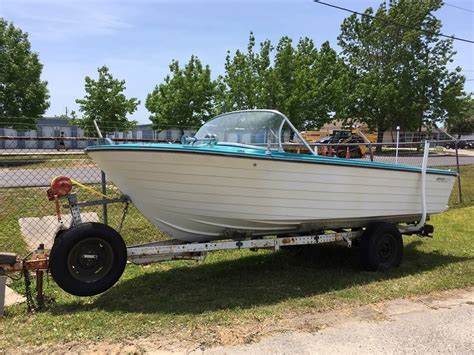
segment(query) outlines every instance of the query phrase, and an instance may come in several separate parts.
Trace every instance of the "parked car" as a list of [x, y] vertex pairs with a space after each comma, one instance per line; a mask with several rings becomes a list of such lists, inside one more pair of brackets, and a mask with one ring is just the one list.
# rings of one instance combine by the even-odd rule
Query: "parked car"
[[[444, 144], [445, 148], [450, 149], [455, 149], [456, 147], [456, 141], [455, 140], [451, 141], [450, 141]], [[467, 148], [467, 141], [463, 140], [458, 140], [457, 143], [458, 149], [463, 149]]]

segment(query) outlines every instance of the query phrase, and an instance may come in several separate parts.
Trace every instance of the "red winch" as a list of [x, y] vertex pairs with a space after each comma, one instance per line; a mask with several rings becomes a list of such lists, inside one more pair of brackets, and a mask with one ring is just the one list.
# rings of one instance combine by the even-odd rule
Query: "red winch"
[[56, 213], [59, 222], [61, 222], [61, 215], [59, 198], [66, 196], [71, 192], [73, 185], [73, 181], [69, 177], [63, 176], [56, 176], [51, 182], [50, 188], [47, 191], [47, 196], [50, 201], [55, 201]]

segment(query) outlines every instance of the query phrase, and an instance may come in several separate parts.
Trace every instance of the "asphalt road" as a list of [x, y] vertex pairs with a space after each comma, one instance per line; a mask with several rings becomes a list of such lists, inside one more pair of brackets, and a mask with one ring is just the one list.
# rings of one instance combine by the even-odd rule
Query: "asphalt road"
[[0, 150], [0, 156], [16, 156], [21, 155], [19, 156], [38, 155], [62, 155], [66, 154], [71, 155], [71, 154], [76, 155], [84, 154], [84, 149], [73, 149], [63, 150], [65, 149], [59, 151], [55, 149], [12, 149], [7, 148]]
[[[51, 179], [59, 175], [65, 175], [74, 179], [82, 183], [99, 183], [101, 179], [100, 169], [91, 167], [82, 167], [80, 168], [68, 167], [66, 168], [49, 168], [27, 169], [0, 169], [0, 188], [7, 187], [34, 187], [49, 186]], [[434, 167], [439, 166], [455, 166], [456, 162], [454, 156], [437, 156], [429, 158], [429, 165]], [[399, 157], [399, 164], [413, 165], [420, 166], [422, 157]], [[474, 156], [463, 156], [459, 158], [461, 165], [469, 165], [474, 164]], [[395, 157], [376, 157], [376, 162], [395, 163]]]
[[472, 290], [466, 293], [459, 298], [420, 302], [405, 300], [391, 301], [380, 315], [381, 319], [361, 319], [361, 317], [349, 317], [341, 323], [330, 326], [314, 333], [299, 331], [294, 331], [273, 335], [253, 344], [236, 346], [224, 346], [202, 350], [198, 349], [191, 353], [198, 354], [309, 354], [423, 354], [474, 354], [474, 294]]
[[101, 172], [98, 168], [86, 166], [86, 167], [49, 168], [29, 169], [0, 169], [0, 188], [7, 187], [36, 187], [49, 186], [52, 179], [53, 178], [60, 175], [64, 175], [74, 179], [82, 183], [99, 183], [101, 180]]

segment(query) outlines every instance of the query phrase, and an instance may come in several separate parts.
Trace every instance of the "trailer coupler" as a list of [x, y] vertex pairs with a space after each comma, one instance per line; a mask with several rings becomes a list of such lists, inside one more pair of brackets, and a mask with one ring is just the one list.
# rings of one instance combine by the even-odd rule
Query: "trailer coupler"
[[[43, 282], [44, 273], [49, 269], [49, 254], [45, 249], [43, 244], [40, 244], [38, 248], [26, 257], [22, 259], [13, 253], [0, 252], [0, 276], [6, 276], [15, 273], [21, 273], [24, 278], [25, 284], [25, 293], [28, 312], [32, 312], [38, 308], [40, 308], [44, 305]], [[34, 271], [36, 278], [36, 306], [31, 291], [31, 282], [30, 273]], [[1, 300], [0, 308], [3, 309], [3, 304], [4, 300]], [[0, 290], [0, 294], [5, 294], [4, 290]]]
[[5, 274], [9, 273], [20, 272], [24, 270], [33, 271], [42, 270], [44, 271], [48, 269], [49, 255], [45, 250], [42, 243], [37, 250], [33, 251], [30, 255], [23, 259], [20, 259], [16, 254], [12, 253], [8, 253], [0, 252], [0, 274]]

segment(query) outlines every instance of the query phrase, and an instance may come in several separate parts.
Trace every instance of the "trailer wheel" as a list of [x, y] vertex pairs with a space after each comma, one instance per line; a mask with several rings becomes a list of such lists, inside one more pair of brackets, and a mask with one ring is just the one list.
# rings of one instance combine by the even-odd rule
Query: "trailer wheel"
[[52, 277], [63, 290], [71, 294], [79, 296], [90, 296], [99, 294], [112, 287], [122, 275], [127, 261], [127, 252], [125, 244], [120, 234], [110, 227], [100, 223], [84, 223], [59, 234], [51, 251], [49, 265]]
[[361, 261], [362, 265], [366, 270], [375, 271], [384, 271], [399, 266], [403, 256], [403, 242], [401, 234], [394, 224], [380, 222], [369, 225], [361, 239], [360, 245]]

